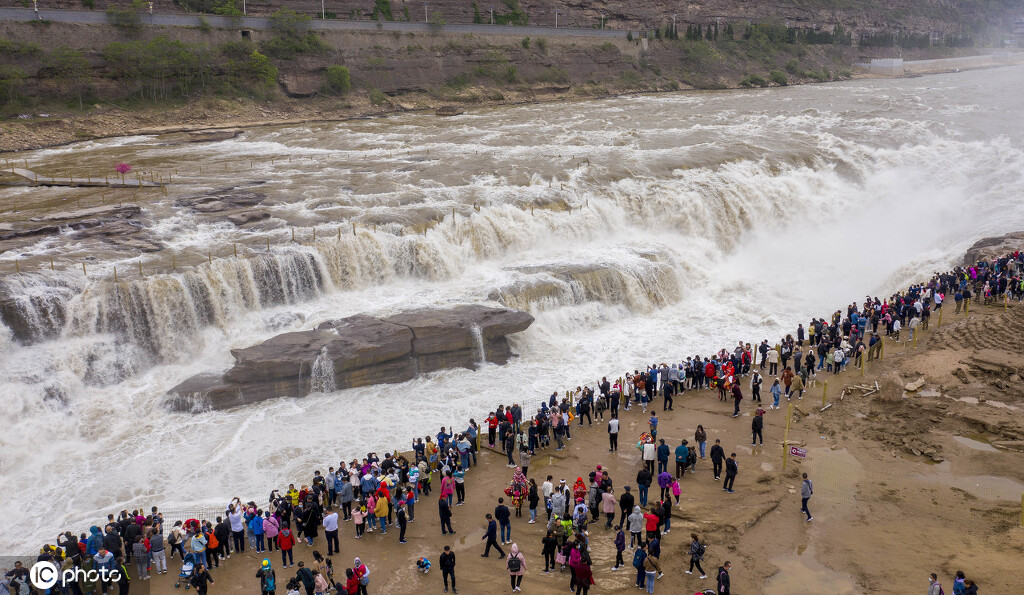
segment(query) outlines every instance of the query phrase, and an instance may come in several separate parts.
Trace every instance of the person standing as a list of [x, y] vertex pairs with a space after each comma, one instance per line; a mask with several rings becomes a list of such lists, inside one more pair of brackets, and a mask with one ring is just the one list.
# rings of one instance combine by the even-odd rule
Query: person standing
[[706, 579], [706, 574], [700, 564], [706, 550], [706, 547], [700, 543], [697, 533], [691, 533], [691, 539], [692, 539], [689, 550], [690, 556], [690, 562], [689, 569], [684, 573], [691, 574], [695, 566], [700, 573], [700, 579]]
[[699, 449], [700, 458], [703, 460], [705, 459], [705, 452], [707, 436], [705, 431], [702, 425], [698, 425], [694, 437]]
[[511, 534], [510, 511], [504, 503], [504, 499], [499, 497], [498, 504], [494, 510], [494, 516], [499, 523], [500, 535], [500, 544], [511, 544]]
[[640, 506], [646, 506], [647, 504], [649, 487], [652, 483], [653, 479], [651, 471], [645, 467], [640, 469], [636, 478], [636, 481], [638, 485]]
[[443, 536], [449, 533], [454, 534], [455, 532], [451, 525], [452, 511], [445, 496], [440, 496], [439, 501], [439, 515], [442, 533]]
[[332, 556], [336, 552], [340, 552], [338, 520], [339, 515], [337, 511], [332, 510], [329, 514], [325, 515], [323, 520], [323, 524], [328, 551], [327, 555]]
[[399, 539], [398, 543], [403, 544], [407, 543], [405, 538], [408, 522], [405, 504], [404, 501], [400, 501], [396, 513], [396, 521], [399, 528]]
[[726, 561], [718, 570], [716, 594], [723, 595], [730, 595], [730, 583], [729, 570], [731, 567], [731, 562]]
[[759, 439], [760, 443], [763, 447], [763, 420], [762, 409], [757, 409], [752, 420], [752, 440], [751, 445], [756, 446]]
[[808, 478], [808, 473], [802, 473], [803, 479], [801, 490], [802, 507], [800, 511], [805, 513], [807, 517], [806, 519], [809, 523], [813, 518], [808, 507], [808, 502], [813, 493], [813, 484]]
[[505, 558], [505, 553], [498, 543], [497, 539], [498, 535], [498, 527], [497, 522], [493, 519], [492, 515], [488, 513], [485, 517], [487, 521], [487, 528], [482, 540], [486, 540], [485, 552], [480, 557], [489, 557], [490, 548], [494, 547], [500, 555], [501, 557]]
[[618, 447], [617, 440], [618, 442], [619, 422], [617, 414], [613, 413], [608, 423], [609, 444], [610, 444], [609, 452], [617, 451]]
[[729, 457], [725, 462], [726, 468], [726, 473], [725, 480], [723, 484], [723, 489], [730, 493], [734, 493], [733, 486], [735, 478], [738, 473], [738, 465], [736, 459], [736, 453], [731, 453]]
[[670, 452], [670, 447], [666, 444], [664, 439], [659, 439], [659, 444], [657, 448], [657, 474], [659, 475], [667, 471], [668, 463]]
[[724, 458], [725, 458], [724, 451], [720, 444], [720, 439], [716, 439], [715, 443], [710, 450], [710, 457], [713, 463], [714, 479], [719, 480], [721, 476], [722, 467]]
[[510, 580], [513, 592], [517, 592], [521, 591], [521, 587], [522, 579], [525, 573], [526, 567], [525, 557], [520, 551], [516, 543], [512, 543], [510, 549], [506, 562], [506, 566], [510, 576]]
[[293, 548], [296, 543], [295, 538], [290, 529], [285, 524], [280, 531], [277, 538], [278, 544], [278, 548], [281, 552], [282, 558], [282, 568], [288, 567], [289, 563], [294, 566]]
[[612, 570], [616, 571], [624, 565], [623, 554], [626, 546], [625, 543], [625, 533], [621, 524], [615, 527], [616, 535], [614, 539], [614, 543], [616, 548], [616, 560]]
[[685, 468], [686, 468], [689, 455], [688, 445], [688, 441], [684, 439], [679, 446], [676, 447], [674, 451], [675, 457], [675, 478], [682, 478], [685, 474]]
[[763, 383], [763, 379], [756, 369], [753, 373], [751, 380], [751, 394], [752, 402], [761, 403], [761, 387]]
[[447, 593], [448, 589], [449, 577], [451, 581], [451, 586], [453, 593], [457, 594], [455, 571], [456, 560], [454, 552], [446, 545], [443, 552], [440, 556], [439, 563], [441, 570], [444, 583], [444, 592]]
[[734, 399], [734, 412], [732, 417], [738, 417], [740, 413], [740, 403], [743, 399], [743, 395], [740, 386], [738, 382], [734, 382], [731, 389], [732, 395]]
[[655, 578], [660, 578], [663, 574], [658, 558], [653, 554], [649, 552], [647, 556], [644, 559], [642, 566], [645, 573], [646, 583], [646, 592], [650, 594], [654, 593]]

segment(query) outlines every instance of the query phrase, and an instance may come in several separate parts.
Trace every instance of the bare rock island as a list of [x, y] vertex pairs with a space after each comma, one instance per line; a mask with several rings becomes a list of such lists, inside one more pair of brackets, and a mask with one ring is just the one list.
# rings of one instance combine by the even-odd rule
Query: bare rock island
[[420, 374], [448, 368], [474, 368], [485, 362], [505, 365], [513, 356], [506, 336], [527, 329], [535, 319], [523, 311], [477, 305], [464, 305], [446, 309], [418, 309], [383, 318], [358, 315], [324, 323], [312, 330], [281, 334], [257, 345], [232, 351], [236, 364], [222, 375], [198, 375], [176, 386], [167, 395], [169, 406], [180, 411], [198, 411], [229, 408], [284, 396], [299, 397], [318, 391], [407, 381]]

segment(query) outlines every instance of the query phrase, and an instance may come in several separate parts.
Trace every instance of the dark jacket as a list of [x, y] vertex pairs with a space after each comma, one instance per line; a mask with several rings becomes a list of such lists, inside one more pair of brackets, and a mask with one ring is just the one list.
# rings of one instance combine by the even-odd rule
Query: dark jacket
[[453, 570], [456, 564], [455, 553], [451, 551], [440, 554], [439, 565], [442, 570]]
[[624, 510], [632, 511], [632, 509], [635, 504], [635, 498], [631, 492], [623, 492], [619, 499], [619, 504], [621, 509]]
[[497, 521], [504, 525], [509, 524], [510, 520], [510, 512], [507, 506], [502, 504], [495, 507], [494, 512], [494, 516]]
[[652, 476], [650, 472], [644, 466], [638, 473], [636, 480], [637, 484], [640, 485], [650, 486], [652, 483]]
[[718, 588], [716, 593], [726, 595], [730, 594], [730, 581], [728, 571], [723, 567], [719, 567], [718, 570], [717, 584]]
[[296, 577], [308, 588], [313, 587], [315, 583], [315, 579], [312, 571], [307, 567], [303, 567], [298, 570]]
[[452, 518], [452, 514], [451, 509], [444, 497], [439, 500], [439, 515], [442, 520], [449, 520]]
[[709, 455], [713, 462], [719, 462], [725, 457], [724, 450], [720, 445], [716, 444], [711, 447]]
[[737, 475], [738, 471], [738, 466], [735, 459], [730, 458], [725, 461], [726, 475], [731, 476]]
[[484, 536], [485, 539], [497, 539], [497, 522], [491, 519], [488, 523], [487, 529]]

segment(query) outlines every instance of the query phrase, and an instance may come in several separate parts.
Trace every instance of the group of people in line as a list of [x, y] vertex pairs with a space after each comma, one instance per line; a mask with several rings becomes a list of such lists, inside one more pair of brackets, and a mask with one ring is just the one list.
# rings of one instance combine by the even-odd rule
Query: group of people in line
[[[968, 309], [972, 296], [983, 296], [983, 306], [1024, 299], [1024, 254], [1018, 251], [996, 259], [942, 273], [882, 300], [869, 297], [825, 318], [815, 318], [771, 347], [766, 339], [755, 348], [743, 342], [708, 356], [693, 355], [672, 364], [648, 365], [612, 382], [603, 377], [595, 390], [587, 386], [542, 400], [532, 416], [517, 403], [490, 411], [483, 429], [473, 418], [460, 433], [443, 427], [435, 435], [413, 440], [411, 453], [375, 453], [314, 472], [309, 483], [270, 492], [265, 505], [233, 498], [220, 517], [180, 520], [167, 527], [159, 509], [122, 511], [78, 535], [68, 530], [42, 548], [36, 561], [49, 561], [60, 569], [106, 570], [95, 586], [79, 580], [62, 580], [49, 591], [66, 595], [94, 592], [127, 594], [130, 582], [169, 572], [167, 559], [182, 558], [180, 578], [202, 595], [215, 583], [210, 570], [247, 549], [267, 555], [255, 573], [264, 595], [276, 595], [279, 581], [269, 553], [279, 551], [282, 569], [295, 567], [294, 548], [304, 542], [312, 557], [283, 582], [287, 595], [318, 595], [367, 593], [371, 569], [358, 557], [343, 571], [335, 569], [332, 556], [340, 555], [341, 523], [351, 522], [353, 539], [397, 533], [397, 544], [405, 544], [407, 524], [415, 520], [416, 504], [435, 490], [442, 535], [455, 534], [452, 509], [466, 503], [466, 477], [484, 444], [505, 456], [514, 473], [505, 494], [485, 518], [483, 558], [495, 549], [509, 574], [512, 591], [520, 592], [528, 558], [512, 538], [512, 523], [527, 506], [528, 524], [547, 523], [538, 547], [545, 573], [569, 570], [569, 588], [585, 595], [594, 584], [591, 529], [602, 517], [617, 552], [612, 571], [626, 567], [624, 553], [630, 547], [637, 586], [651, 593], [664, 572], [661, 541], [671, 532], [672, 508], [680, 503], [682, 477], [710, 455], [716, 482], [724, 475], [723, 492], [732, 493], [739, 466], [734, 452], [727, 457], [719, 439], [706, 453], [708, 437], [703, 426], [673, 449], [658, 434], [659, 417], [653, 408], [637, 444], [640, 455], [636, 495], [628, 484], [616, 495], [609, 471], [599, 465], [570, 485], [549, 475], [540, 485], [529, 474], [531, 460], [541, 449], [561, 450], [572, 437], [572, 426], [606, 420], [610, 452], [618, 451], [619, 413], [639, 408], [644, 417], [656, 398], [662, 396], [662, 412], [674, 410], [674, 398], [687, 390], [714, 389], [722, 401], [733, 398], [737, 418], [744, 395], [739, 378], [749, 376], [750, 396], [756, 407], [751, 424], [752, 444], [763, 443], [762, 389], [765, 372], [772, 380], [769, 409], [779, 409], [781, 397], [798, 400], [819, 371], [835, 373], [881, 355], [880, 325], [893, 342], [908, 328], [910, 342], [951, 295], [957, 312]], [[30, 595], [29, 571], [20, 561], [3, 573], [4, 587], [13, 595]], [[454, 551], [446, 545], [438, 558], [445, 592], [456, 592]], [[692, 532], [687, 575], [697, 570], [703, 580], [706, 543]], [[723, 561], [716, 571], [716, 593], [729, 594], [731, 562]], [[952, 592], [977, 594], [977, 586], [958, 571]], [[804, 473], [801, 512], [813, 520], [808, 505], [814, 486]], [[428, 558], [419, 557], [414, 567], [425, 574], [432, 566]], [[656, 480], [661, 495], [651, 503], [649, 490]], [[929, 595], [943, 591], [935, 573]], [[315, 548], [322, 532], [326, 554]], [[546, 519], [537, 519], [541, 505]]]

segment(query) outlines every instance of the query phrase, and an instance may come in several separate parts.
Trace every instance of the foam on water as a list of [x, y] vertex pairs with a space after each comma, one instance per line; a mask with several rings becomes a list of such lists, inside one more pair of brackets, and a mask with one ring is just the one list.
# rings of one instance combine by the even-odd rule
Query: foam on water
[[[306, 239], [317, 225], [316, 244], [281, 247], [290, 229], [253, 231], [213, 222], [173, 207], [173, 198], [150, 205], [154, 235], [174, 250], [204, 260], [207, 247], [240, 242], [244, 259], [219, 259], [181, 271], [111, 282], [96, 274], [84, 279], [75, 269], [0, 280], [27, 322], [22, 329], [0, 327], [0, 404], [10, 427], [0, 435], [0, 480], [10, 492], [57, 503], [51, 516], [24, 515], [18, 500], [0, 502], [0, 517], [9, 519], [0, 549], [36, 545], [59, 528], [80, 528], [107, 511], [141, 505], [182, 506], [247, 494], [254, 498], [342, 457], [407, 447], [411, 438], [441, 425], [458, 427], [502, 401], [532, 406], [547, 394], [646, 364], [771, 337], [850, 302], [903, 285], [915, 271], [950, 265], [976, 237], [1021, 228], [1024, 208], [1017, 195], [1024, 179], [1020, 105], [1005, 98], [1024, 81], [1024, 69], [1006, 69], [994, 82], [981, 72], [934, 78], [936, 88], [911, 88], [906, 81], [872, 81], [768, 91], [667, 95], [482, 111], [442, 122], [428, 115], [402, 115], [391, 119], [259, 129], [222, 143], [177, 146], [141, 136], [76, 145], [75, 159], [204, 164], [204, 176], [186, 189], [191, 193], [238, 183], [238, 174], [217, 167], [236, 160], [258, 160], [250, 175], [275, 202], [266, 208]], [[224, 370], [232, 364], [229, 350], [354, 313], [385, 314], [419, 306], [481, 301], [528, 309], [537, 323], [511, 340], [520, 357], [506, 365], [437, 372], [400, 384], [330, 392], [325, 369], [316, 382], [326, 392], [196, 416], [167, 412], [160, 399], [167, 389], [196, 373]], [[91, 271], [134, 260], [82, 242], [37, 243], [39, 254], [102, 254]], [[67, 159], [68, 149], [52, 149], [29, 155], [31, 161]], [[269, 235], [277, 246], [269, 255], [256, 249]]]

